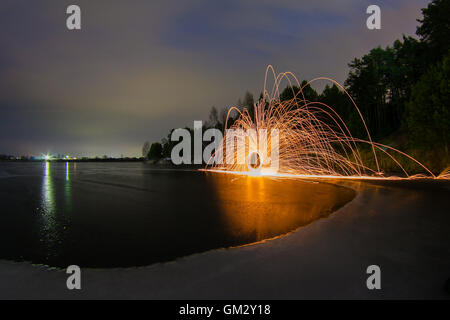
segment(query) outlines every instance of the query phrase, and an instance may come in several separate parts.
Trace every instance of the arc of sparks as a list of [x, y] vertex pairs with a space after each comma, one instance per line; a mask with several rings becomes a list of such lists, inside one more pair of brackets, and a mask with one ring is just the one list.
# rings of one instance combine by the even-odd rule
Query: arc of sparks
[[[380, 166], [377, 151], [385, 155], [394, 162], [407, 178], [427, 177], [431, 178], [450, 179], [450, 167], [437, 176], [423, 164], [411, 156], [397, 149], [373, 141], [363, 116], [360, 110], [353, 99], [344, 87], [332, 79], [325, 77], [315, 78], [302, 86], [293, 73], [287, 72], [276, 74], [274, 69], [270, 64], [266, 69], [263, 94], [260, 100], [254, 104], [254, 116], [246, 109], [242, 109], [238, 106], [233, 106], [229, 108], [225, 124], [226, 132], [231, 113], [236, 111], [237, 117], [230, 129], [238, 130], [244, 135], [251, 129], [262, 129], [268, 132], [275, 129], [279, 131], [279, 147], [278, 172], [266, 171], [264, 165], [261, 166], [261, 174], [284, 176], [324, 177], [337, 178], [364, 178], [375, 179], [400, 178], [385, 175]], [[354, 138], [341, 116], [330, 106], [324, 103], [306, 100], [303, 90], [306, 86], [321, 80], [329, 81], [336, 85], [347, 95], [359, 117], [367, 135], [367, 140]], [[217, 153], [226, 154], [227, 141], [236, 138], [225, 133], [223, 140], [215, 154], [211, 157], [205, 169], [214, 171], [247, 174], [254, 174], [246, 164], [230, 163], [217, 164], [213, 162]], [[230, 150], [247, 159], [251, 150], [258, 151], [258, 142], [245, 135], [245, 145], [235, 150]], [[396, 157], [403, 156], [423, 169], [426, 174], [410, 174]], [[359, 149], [359, 145], [369, 145], [376, 168], [371, 168], [364, 160]], [[293, 92], [293, 99], [280, 101], [280, 85], [283, 80], [287, 81]], [[273, 77], [273, 85], [269, 93], [267, 86], [270, 73]], [[301, 89], [295, 93], [294, 85]]]

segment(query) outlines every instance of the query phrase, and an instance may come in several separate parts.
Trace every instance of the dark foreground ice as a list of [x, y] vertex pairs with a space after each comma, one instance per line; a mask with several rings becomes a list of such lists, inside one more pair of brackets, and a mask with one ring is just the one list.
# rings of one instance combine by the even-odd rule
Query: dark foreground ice
[[[65, 286], [67, 276], [63, 270], [54, 270], [25, 263], [6, 261], [0, 262], [0, 298], [126, 298], [175, 299], [290, 299], [313, 298], [450, 298], [443, 286], [450, 276], [450, 185], [445, 181], [389, 181], [383, 182], [345, 181], [328, 181], [352, 188], [358, 192], [356, 198], [327, 218], [317, 220], [285, 236], [248, 246], [228, 249], [218, 249], [192, 255], [166, 263], [160, 263], [138, 268], [96, 269], [82, 268], [82, 291], [68, 291]], [[366, 286], [366, 268], [373, 263], [381, 267], [381, 290], [369, 291]]]

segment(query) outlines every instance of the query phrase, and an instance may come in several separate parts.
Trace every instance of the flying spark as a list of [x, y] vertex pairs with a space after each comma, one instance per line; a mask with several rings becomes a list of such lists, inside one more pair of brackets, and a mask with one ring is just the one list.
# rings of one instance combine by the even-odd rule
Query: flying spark
[[[423, 164], [411, 156], [397, 149], [373, 141], [361, 112], [349, 93], [337, 82], [328, 78], [317, 78], [301, 86], [295, 75], [289, 72], [276, 74], [272, 66], [268, 66], [266, 70], [263, 96], [253, 107], [253, 115], [246, 109], [241, 109], [237, 106], [231, 107], [228, 112], [225, 128], [227, 128], [233, 112], [237, 114], [237, 118], [225, 134], [221, 144], [206, 166], [205, 170], [259, 176], [266, 175], [271, 176], [331, 178], [370, 179], [402, 179], [384, 173], [379, 160], [380, 156], [389, 158], [404, 174], [403, 178], [431, 178], [450, 179], [449, 168], [437, 176]], [[361, 139], [353, 137], [348, 127], [339, 114], [330, 106], [324, 103], [306, 100], [303, 89], [317, 80], [327, 80], [337, 85], [349, 98], [365, 130], [367, 138]], [[246, 134], [252, 130], [267, 132], [278, 131], [278, 157], [269, 157], [271, 138], [267, 137], [267, 143], [261, 145], [260, 136]], [[234, 154], [237, 159], [247, 159], [246, 163], [228, 162], [219, 165], [213, 161], [217, 155], [226, 155], [227, 151]], [[294, 96], [291, 100], [280, 101], [280, 85], [283, 80], [288, 80]], [[398, 157], [402, 157], [412, 162], [422, 169], [422, 173], [409, 173], [400, 162]], [[269, 93], [267, 86], [269, 71], [273, 75], [274, 83]], [[360, 149], [365, 145], [372, 159], [363, 156]], [[234, 143], [236, 138], [242, 138], [245, 143], [236, 147]], [[276, 166], [277, 170], [273, 170], [273, 165], [272, 161], [277, 161]], [[230, 142], [234, 150], [226, 150]], [[293, 84], [300, 88], [296, 93]], [[228, 134], [229, 130], [233, 130], [233, 135]], [[243, 136], [236, 137], [236, 132]]]

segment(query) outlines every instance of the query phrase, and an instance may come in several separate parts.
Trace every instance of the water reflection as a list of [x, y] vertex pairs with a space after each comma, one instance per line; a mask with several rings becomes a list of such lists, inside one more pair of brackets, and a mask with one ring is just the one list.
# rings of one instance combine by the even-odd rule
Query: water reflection
[[44, 167], [41, 196], [40, 235], [40, 241], [45, 250], [47, 259], [57, 254], [60, 249], [62, 242], [63, 233], [66, 228], [67, 222], [65, 215], [66, 211], [71, 209], [72, 203], [72, 194], [70, 176], [70, 168], [69, 163], [65, 163], [64, 195], [63, 205], [57, 205], [62, 203], [57, 197], [57, 190], [60, 185], [56, 177], [53, 177], [53, 173], [58, 176], [58, 170], [61, 169], [60, 164], [53, 164], [48, 161], [44, 163]]
[[43, 216], [49, 219], [54, 214], [55, 210], [54, 188], [53, 183], [51, 176], [51, 166], [50, 162], [45, 162], [42, 189], [42, 202]]
[[313, 221], [326, 216], [352, 199], [355, 195], [354, 191], [346, 188], [341, 188], [328, 184], [322, 184], [289, 179], [277, 179], [262, 177], [239, 176], [226, 174], [212, 174], [209, 177], [218, 198], [218, 204], [224, 218], [225, 223], [228, 227], [228, 232], [234, 237], [248, 241], [258, 241], [291, 231], [297, 227], [307, 225]]
[[72, 187], [70, 177], [70, 171], [69, 162], [66, 162], [65, 167], [66, 172], [65, 179], [64, 187], [65, 193], [65, 205], [66, 211], [71, 212], [72, 210]]

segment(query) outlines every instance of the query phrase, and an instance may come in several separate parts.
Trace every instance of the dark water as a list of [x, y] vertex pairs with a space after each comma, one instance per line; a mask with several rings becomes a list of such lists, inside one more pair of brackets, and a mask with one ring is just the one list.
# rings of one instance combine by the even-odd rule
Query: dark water
[[99, 267], [139, 266], [170, 260], [190, 254], [217, 248], [247, 244], [286, 233], [327, 215], [353, 198], [354, 191], [329, 184], [321, 184], [295, 180], [262, 178], [190, 171], [171, 171], [155, 170], [142, 163], [0, 163], [0, 259], [22, 260], [64, 268], [73, 263], [80, 266]]

